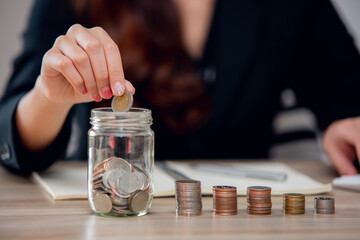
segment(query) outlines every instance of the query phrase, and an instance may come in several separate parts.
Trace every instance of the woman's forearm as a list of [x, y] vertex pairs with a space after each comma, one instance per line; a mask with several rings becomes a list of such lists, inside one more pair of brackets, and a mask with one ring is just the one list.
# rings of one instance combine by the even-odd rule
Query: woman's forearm
[[39, 151], [47, 147], [55, 140], [59, 133], [72, 106], [70, 103], [55, 103], [46, 98], [39, 88], [35, 87], [20, 100], [20, 101], [16, 110], [15, 119], [16, 124], [20, 137], [26, 147], [32, 151]]

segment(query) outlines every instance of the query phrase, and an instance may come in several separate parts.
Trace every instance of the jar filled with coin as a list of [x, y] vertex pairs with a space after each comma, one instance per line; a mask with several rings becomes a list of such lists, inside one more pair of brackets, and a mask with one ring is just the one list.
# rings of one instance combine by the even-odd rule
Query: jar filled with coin
[[127, 111], [118, 111], [114, 108], [102, 108], [92, 109], [90, 121], [92, 126], [88, 133], [88, 153], [89, 157], [88, 166], [88, 197], [91, 208], [95, 214], [105, 216], [142, 216], [149, 211], [153, 195], [154, 144], [154, 134], [151, 129], [152, 119], [150, 110], [139, 108], [131, 108]]

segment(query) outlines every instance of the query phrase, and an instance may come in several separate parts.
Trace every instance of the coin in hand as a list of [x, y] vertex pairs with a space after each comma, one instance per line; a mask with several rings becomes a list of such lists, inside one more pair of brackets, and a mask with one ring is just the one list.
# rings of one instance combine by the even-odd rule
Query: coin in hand
[[125, 112], [129, 111], [132, 106], [133, 102], [133, 98], [132, 94], [128, 91], [126, 90], [124, 94], [121, 96], [115, 96], [113, 97], [111, 107], [112, 105], [112, 110], [115, 112]]

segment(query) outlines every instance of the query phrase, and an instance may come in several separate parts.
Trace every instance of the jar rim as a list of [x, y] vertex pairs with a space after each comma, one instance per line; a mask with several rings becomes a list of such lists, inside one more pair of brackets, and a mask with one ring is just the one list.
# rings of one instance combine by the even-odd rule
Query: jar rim
[[113, 112], [111, 107], [104, 107], [102, 108], [95, 108], [91, 110], [90, 124], [95, 125], [99, 124], [122, 125], [130, 125], [137, 124], [135, 125], [142, 124], [151, 125], [152, 121], [151, 110], [143, 108], [132, 108], [127, 112]]
[[129, 116], [134, 115], [134, 116], [142, 114], [150, 114], [151, 117], [151, 110], [144, 108], [135, 108], [133, 107], [128, 110], [130, 111], [124, 112], [114, 112], [111, 107], [103, 107], [99, 108], [93, 108], [91, 111], [92, 116], [94, 113], [95, 115], [102, 114], [106, 114], [101, 116], [103, 116], [107, 115], [112, 116]]

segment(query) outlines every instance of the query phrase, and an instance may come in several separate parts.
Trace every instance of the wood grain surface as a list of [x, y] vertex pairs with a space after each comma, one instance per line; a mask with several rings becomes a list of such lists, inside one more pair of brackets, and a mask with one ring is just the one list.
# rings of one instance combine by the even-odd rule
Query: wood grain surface
[[[177, 217], [175, 213], [175, 198], [154, 198], [150, 214], [141, 217], [119, 218], [106, 218], [93, 215], [86, 200], [77, 200], [54, 201], [37, 185], [28, 178], [16, 176], [0, 168], [0, 239], [124, 239], [304, 239], [308, 240], [319, 239], [360, 239], [360, 193], [336, 189], [331, 193], [323, 196], [335, 197], [335, 203], [336, 211], [334, 215], [315, 215], [313, 207], [314, 196], [306, 196], [306, 211], [304, 215], [291, 216], [282, 214], [282, 197], [272, 197], [273, 206], [271, 216], [251, 216], [246, 214], [246, 197], [238, 197], [239, 214], [235, 216], [212, 216], [212, 197], [203, 197], [203, 214], [198, 217]], [[306, 174], [323, 183], [328, 183], [336, 176], [333, 168], [315, 160], [297, 160], [295, 161], [282, 161], [297, 170]], [[63, 170], [86, 163], [59, 163], [54, 166]]]

